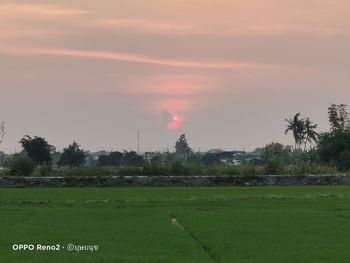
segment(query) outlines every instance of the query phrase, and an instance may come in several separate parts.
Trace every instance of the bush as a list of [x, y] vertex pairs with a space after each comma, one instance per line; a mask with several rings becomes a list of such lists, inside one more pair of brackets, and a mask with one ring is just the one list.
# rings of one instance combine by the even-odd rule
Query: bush
[[30, 157], [26, 156], [17, 156], [13, 158], [9, 163], [10, 174], [12, 175], [19, 176], [28, 176], [32, 173], [35, 168], [36, 164], [35, 163]]
[[318, 175], [322, 174], [327, 175], [335, 174], [339, 173], [338, 169], [334, 166], [326, 165], [321, 165], [316, 163], [310, 162], [306, 162], [302, 161], [300, 162], [299, 162], [295, 165], [287, 167], [286, 172], [287, 174], [294, 175]]
[[283, 173], [283, 167], [281, 163], [279, 161], [275, 160], [269, 160], [264, 168], [264, 173], [267, 175], [277, 175]]
[[244, 164], [240, 166], [240, 174], [243, 176], [256, 176], [257, 174], [256, 167], [252, 165], [248, 164]]
[[47, 177], [51, 176], [53, 172], [53, 169], [51, 164], [44, 164], [46, 165], [41, 165], [39, 168], [39, 170], [40, 176]]
[[171, 168], [172, 174], [175, 175], [183, 176], [185, 175], [189, 175], [190, 172], [188, 168], [185, 166], [179, 161], [175, 161], [172, 165]]
[[147, 175], [152, 176], [152, 175], [156, 176], [160, 176], [162, 175], [167, 176], [171, 174], [170, 168], [163, 166], [145, 165], [144, 165], [142, 173], [143, 175]]
[[119, 169], [118, 167], [117, 174], [119, 176], [136, 176], [143, 175], [143, 168], [133, 167], [120, 167]]
[[82, 167], [78, 167], [64, 171], [63, 174], [64, 176], [73, 177], [100, 177], [117, 175], [116, 171], [115, 169], [105, 168], [96, 167], [90, 166], [80, 166]]
[[224, 164], [220, 164], [220, 165], [213, 166], [208, 168], [207, 173], [208, 175], [225, 176], [232, 176], [239, 175], [239, 166], [229, 166]]

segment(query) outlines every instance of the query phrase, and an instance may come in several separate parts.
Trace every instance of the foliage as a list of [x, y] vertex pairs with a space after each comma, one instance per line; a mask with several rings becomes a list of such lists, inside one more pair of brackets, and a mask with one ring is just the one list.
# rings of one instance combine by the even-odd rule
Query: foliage
[[119, 167], [117, 171], [117, 175], [122, 176], [139, 176], [144, 175], [143, 172], [143, 168], [141, 167]]
[[105, 177], [118, 175], [116, 170], [114, 169], [107, 168], [103, 167], [85, 166], [81, 166], [79, 167], [75, 167], [71, 169], [62, 172], [62, 175], [69, 177]]
[[31, 137], [27, 135], [20, 140], [21, 145], [27, 153], [29, 157], [33, 159], [36, 163], [36, 164], [40, 164], [49, 163], [51, 160], [51, 154], [55, 149], [55, 147], [49, 144], [48, 143], [44, 138], [35, 136], [34, 138]]
[[123, 160], [123, 153], [119, 152], [112, 152], [108, 155], [103, 155], [99, 156], [97, 163], [97, 166], [112, 166], [117, 167], [121, 165]]
[[331, 105], [328, 109], [328, 117], [331, 128], [331, 131], [349, 131], [350, 127], [350, 116], [347, 110], [347, 105], [343, 104], [338, 105], [336, 104], [331, 104]]
[[43, 165], [39, 167], [39, 171], [40, 175], [44, 177], [48, 177], [52, 175], [53, 171], [53, 168], [51, 164], [46, 164], [44, 165]]
[[80, 145], [73, 141], [73, 143], [66, 148], [64, 148], [63, 153], [62, 153], [58, 162], [58, 166], [69, 166], [70, 168], [78, 166], [84, 164], [85, 160], [85, 154], [84, 150], [80, 149]]
[[272, 161], [280, 162], [281, 163], [286, 164], [290, 163], [291, 160], [292, 150], [290, 146], [285, 146], [279, 143], [271, 143], [260, 149], [260, 157], [263, 161], [267, 162]]
[[171, 171], [173, 175], [177, 175], [181, 176], [188, 175], [190, 174], [190, 170], [180, 161], [175, 161], [171, 166]]
[[244, 164], [240, 166], [240, 175], [245, 176], [255, 176], [257, 175], [257, 171], [255, 166], [250, 164]]
[[294, 150], [301, 149], [301, 145], [304, 144], [304, 151], [306, 150], [307, 144], [308, 143], [310, 143], [317, 142], [319, 134], [315, 131], [318, 125], [317, 124], [313, 124], [310, 118], [302, 119], [300, 117], [300, 113], [296, 113], [292, 119], [284, 119], [287, 123], [285, 134], [286, 134], [290, 131], [292, 132], [295, 144]]
[[279, 160], [275, 159], [270, 159], [272, 160], [269, 160], [264, 168], [264, 171], [266, 175], [277, 175], [283, 173], [283, 166], [281, 162]]
[[298, 161], [296, 164], [285, 167], [284, 166], [283, 174], [288, 175], [331, 175], [338, 174], [339, 172], [337, 168], [333, 166], [327, 165], [323, 165], [315, 162], [305, 161]]
[[188, 157], [192, 151], [187, 141], [186, 136], [185, 134], [182, 134], [176, 142], [175, 145], [175, 151], [177, 154], [186, 155], [184, 156]]
[[316, 142], [318, 141], [319, 135], [315, 130], [316, 129], [318, 125], [311, 122], [310, 118], [306, 118], [303, 125], [304, 125], [304, 128], [302, 136], [304, 144], [304, 151], [306, 150], [307, 144], [308, 143], [312, 144], [310, 143]]
[[321, 134], [319, 142], [317, 147], [320, 157], [321, 161], [323, 161], [331, 165], [336, 165], [339, 169], [344, 170], [350, 170], [350, 157], [349, 159], [350, 151], [350, 132], [340, 131], [342, 130], [337, 130], [332, 132]]
[[99, 167], [106, 166], [110, 166], [110, 164], [109, 155], [100, 155], [97, 161], [97, 166], [101, 166]]
[[331, 128], [330, 132], [328, 132], [321, 134], [317, 147], [320, 159], [324, 162], [332, 166], [333, 165], [337, 166], [341, 171], [350, 170], [350, 123], [349, 118], [350, 114], [347, 112], [346, 105], [342, 104], [339, 105], [333, 104], [328, 108], [328, 117], [330, 124]]
[[143, 157], [139, 155], [134, 151], [129, 151], [131, 152], [126, 152], [124, 155], [123, 164], [126, 166], [131, 166], [142, 167], [145, 161]]
[[115, 166], [116, 167], [121, 165], [122, 163], [123, 157], [123, 153], [116, 151], [112, 152], [111, 152], [109, 156], [109, 163], [111, 166]]
[[292, 119], [286, 119], [284, 120], [288, 123], [286, 127], [285, 134], [286, 134], [290, 131], [292, 132], [295, 143], [295, 145], [294, 149], [297, 149], [297, 146], [301, 147], [300, 146], [302, 142], [302, 136], [304, 128], [303, 121], [304, 120], [300, 119], [300, 113], [296, 113]]
[[29, 157], [25, 155], [21, 155], [17, 154], [19, 155], [14, 156], [12, 160], [10, 160], [9, 165], [10, 173], [11, 175], [20, 176], [28, 176], [33, 172], [36, 165], [34, 161]]
[[207, 154], [203, 155], [202, 160], [204, 164], [204, 165], [209, 166], [211, 166], [216, 165], [220, 163], [220, 160], [216, 154], [212, 153], [205, 153]]
[[202, 158], [200, 158], [196, 156], [191, 156], [187, 161], [187, 167], [191, 174], [194, 175], [200, 175], [204, 173], [205, 169], [205, 167], [201, 159]]

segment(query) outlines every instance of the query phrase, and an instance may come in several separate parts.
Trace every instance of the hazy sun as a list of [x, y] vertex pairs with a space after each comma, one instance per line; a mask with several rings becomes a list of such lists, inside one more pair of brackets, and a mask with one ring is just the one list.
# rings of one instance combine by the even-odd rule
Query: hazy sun
[[182, 119], [181, 118], [177, 116], [173, 116], [172, 121], [168, 124], [168, 128], [171, 129], [175, 129], [179, 128], [182, 122]]

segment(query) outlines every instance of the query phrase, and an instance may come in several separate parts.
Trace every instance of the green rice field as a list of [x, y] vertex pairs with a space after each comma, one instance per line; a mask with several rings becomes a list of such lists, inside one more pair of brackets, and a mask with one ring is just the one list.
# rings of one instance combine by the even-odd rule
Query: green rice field
[[[8, 263], [37, 262], [82, 262], [86, 263], [93, 262], [204, 262], [256, 263], [341, 262], [350, 262], [350, 187], [342, 186], [321, 186], [298, 187], [241, 187], [155, 188], [46, 188], [0, 189], [0, 262]], [[19, 249], [20, 245], [33, 245], [34, 249]]]

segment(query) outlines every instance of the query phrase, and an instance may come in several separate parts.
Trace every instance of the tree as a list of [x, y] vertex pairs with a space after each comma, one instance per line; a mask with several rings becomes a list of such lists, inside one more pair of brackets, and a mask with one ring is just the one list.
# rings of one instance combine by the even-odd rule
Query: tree
[[310, 118], [306, 118], [306, 119], [304, 122], [304, 132], [303, 136], [304, 146], [304, 152], [306, 149], [307, 143], [311, 143], [310, 144], [314, 142], [316, 143], [318, 140], [319, 134], [314, 130], [316, 129], [318, 125], [311, 122]]
[[111, 152], [109, 156], [109, 161], [111, 166], [120, 166], [122, 163], [123, 158], [123, 154], [121, 152], [115, 151], [116, 152]]
[[188, 144], [185, 134], [182, 134], [176, 142], [175, 145], [175, 152], [178, 154], [185, 155], [187, 158], [189, 155], [192, 151]]
[[51, 154], [55, 149], [55, 147], [49, 144], [48, 143], [44, 138], [35, 136], [34, 138], [31, 137], [27, 135], [20, 140], [21, 145], [27, 153], [30, 158], [34, 160], [35, 163], [40, 165], [45, 163], [49, 163], [51, 160]]
[[100, 155], [98, 158], [97, 162], [97, 166], [109, 166], [110, 164], [109, 156], [107, 155]]
[[284, 164], [288, 164], [290, 162], [291, 158], [291, 152], [292, 154], [291, 146], [285, 146], [279, 143], [271, 143], [260, 149], [260, 157], [263, 161], [267, 162], [272, 161], [280, 162]]
[[303, 140], [304, 128], [304, 120], [302, 119], [300, 119], [300, 113], [296, 113], [294, 117], [291, 119], [286, 119], [284, 120], [288, 123], [286, 126], [285, 134], [289, 134], [288, 133], [290, 130], [292, 132], [295, 144], [294, 150], [296, 150], [298, 145], [299, 150], [300, 148], [300, 146]]
[[339, 169], [344, 170], [349, 170], [350, 166], [349, 159], [348, 159], [350, 151], [350, 132], [338, 131], [332, 131], [334, 132], [329, 132], [321, 134], [319, 140], [317, 147], [321, 161], [323, 161], [332, 165], [336, 165]]
[[120, 152], [112, 152], [108, 155], [100, 155], [98, 159], [97, 164], [99, 166], [120, 166], [122, 162], [123, 158], [123, 154]]
[[36, 163], [29, 157], [25, 155], [22, 155], [18, 154], [14, 156], [12, 160], [10, 160], [9, 165], [10, 170], [10, 174], [18, 176], [26, 176], [30, 175], [33, 171], [36, 165]]
[[6, 134], [5, 122], [1, 121], [0, 124], [0, 145], [3, 141], [3, 139]]
[[74, 141], [73, 142], [73, 143], [66, 148], [65, 147], [58, 162], [58, 166], [68, 166], [71, 168], [81, 165], [85, 163], [85, 154], [84, 150], [80, 149], [80, 145]]
[[343, 104], [338, 105], [332, 104], [328, 109], [328, 117], [330, 125], [330, 131], [324, 133], [319, 136], [319, 140], [317, 146], [317, 150], [319, 154], [321, 161], [325, 162], [332, 165], [336, 165], [340, 170], [350, 170], [350, 127], [349, 114], [346, 109], [347, 106]]
[[338, 105], [336, 104], [331, 104], [331, 105], [328, 109], [328, 117], [330, 124], [331, 127], [331, 131], [343, 131], [350, 130], [350, 116], [348, 112], [347, 111], [347, 105], [343, 104]]
[[124, 155], [124, 160], [123, 160], [125, 165], [128, 166], [142, 166], [144, 163], [144, 158], [136, 153], [135, 151], [129, 151], [131, 152], [126, 152]]

